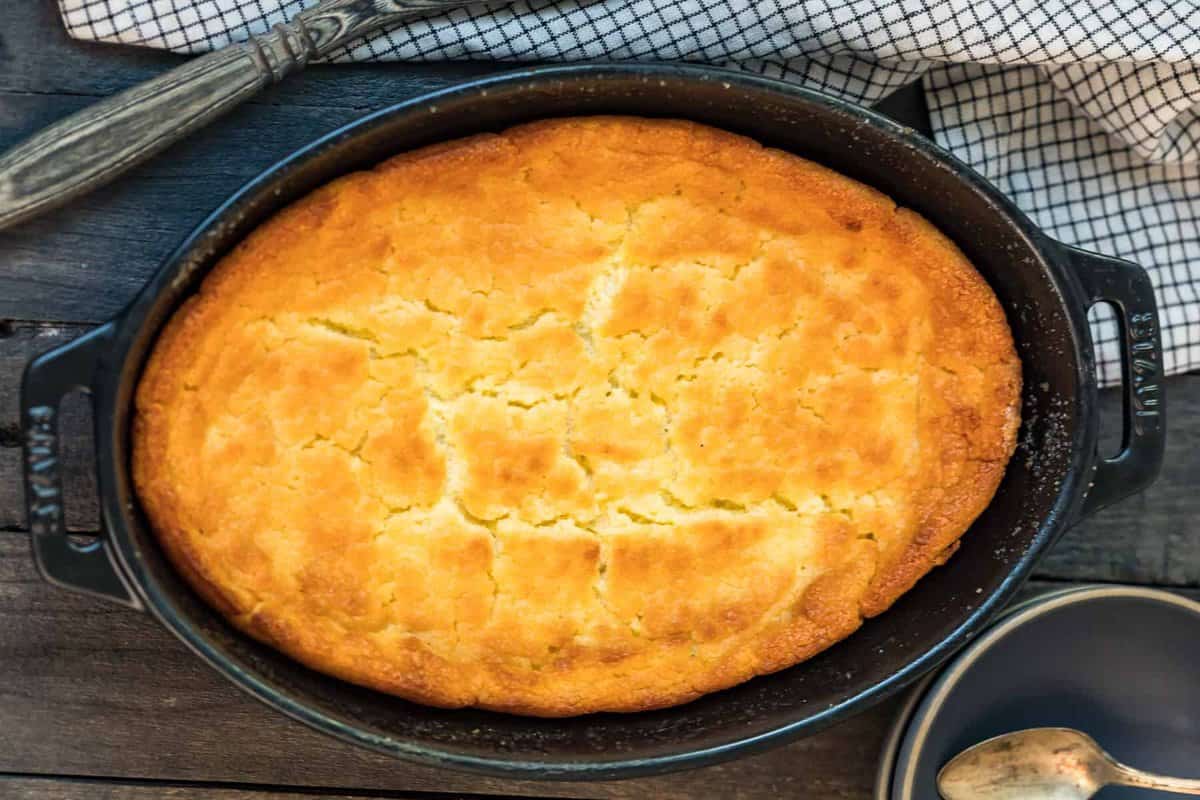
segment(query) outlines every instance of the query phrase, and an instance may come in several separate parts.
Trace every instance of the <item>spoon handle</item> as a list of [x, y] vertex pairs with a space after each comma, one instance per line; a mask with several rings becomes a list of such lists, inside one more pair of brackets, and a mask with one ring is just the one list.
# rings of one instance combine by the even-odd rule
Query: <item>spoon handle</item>
[[100, 186], [224, 114], [264, 88], [350, 40], [387, 23], [424, 12], [466, 5], [473, 0], [326, 0], [263, 35], [193, 59], [157, 77], [94, 104], [49, 126], [0, 156], [0, 229], [31, 217]]
[[1200, 796], [1200, 779], [1173, 778], [1154, 774], [1135, 769], [1119, 763], [1114, 769], [1109, 783], [1131, 787], [1153, 789], [1187, 795]]

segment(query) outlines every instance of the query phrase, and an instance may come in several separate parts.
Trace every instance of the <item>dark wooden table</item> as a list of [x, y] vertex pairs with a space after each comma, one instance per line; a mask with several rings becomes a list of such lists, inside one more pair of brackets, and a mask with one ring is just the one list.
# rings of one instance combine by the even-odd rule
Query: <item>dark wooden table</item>
[[[868, 798], [873, 782], [877, 753], [898, 701], [889, 701], [827, 732], [760, 756], [677, 775], [626, 782], [555, 784], [502, 781], [417, 767], [349, 747], [292, 722], [243, 695], [192, 656], [147, 616], [53, 589], [37, 578], [31, 560], [21, 503], [16, 388], [28, 357], [68, 340], [119, 311], [178, 240], [225, 196], [259, 171], [320, 133], [403, 98], [502, 68], [491, 64], [313, 67], [110, 188], [0, 237], [0, 798], [197, 798], [201, 800], [275, 800], [313, 793], [346, 798], [530, 796], [640, 798]], [[1029, 591], [1076, 582], [1113, 581], [1172, 587], [1187, 593], [1200, 584], [1200, 490], [1200, 375], [1168, 380], [1171, 407], [1169, 444], [1164, 474], [1153, 489], [1098, 515], [1069, 533], [1040, 566]], [[52, 0], [0, 0], [0, 150], [56, 118], [179, 63], [167, 54], [72, 42], [62, 32]], [[88, 416], [84, 402], [76, 397], [66, 412], [69, 522], [77, 531], [95, 530], [98, 518], [89, 472]], [[889, 112], [921, 127], [919, 92], [909, 91], [887, 105]], [[1106, 420], [1116, 421], [1117, 397], [1105, 393]]]

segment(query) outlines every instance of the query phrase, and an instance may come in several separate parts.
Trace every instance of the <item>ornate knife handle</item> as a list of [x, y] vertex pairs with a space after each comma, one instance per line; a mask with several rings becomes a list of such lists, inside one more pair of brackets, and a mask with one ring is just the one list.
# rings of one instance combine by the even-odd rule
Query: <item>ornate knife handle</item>
[[194, 59], [155, 78], [103, 100], [56, 123], [0, 155], [0, 229], [19, 222], [102, 185], [242, 103], [263, 88], [304, 67], [308, 61], [378, 27], [419, 13], [465, 5], [472, 0], [328, 0], [298, 14], [290, 23], [277, 25], [271, 32]]

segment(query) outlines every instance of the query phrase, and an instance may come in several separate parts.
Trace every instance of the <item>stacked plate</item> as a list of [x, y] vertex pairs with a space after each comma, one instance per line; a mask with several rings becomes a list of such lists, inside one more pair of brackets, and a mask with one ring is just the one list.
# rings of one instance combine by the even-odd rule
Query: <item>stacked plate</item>
[[[936, 775], [941, 766], [966, 747], [996, 735], [1029, 727], [1062, 726], [1080, 729], [1093, 737], [1117, 759], [1145, 770], [1183, 777], [1200, 777], [1200, 604], [1171, 592], [1123, 586], [1097, 586], [1051, 592], [1013, 607], [944, 669], [915, 688], [886, 741], [876, 786], [876, 800], [937, 800]], [[1142, 790], [1108, 788], [1099, 795], [1107, 800], [1163, 796]]]

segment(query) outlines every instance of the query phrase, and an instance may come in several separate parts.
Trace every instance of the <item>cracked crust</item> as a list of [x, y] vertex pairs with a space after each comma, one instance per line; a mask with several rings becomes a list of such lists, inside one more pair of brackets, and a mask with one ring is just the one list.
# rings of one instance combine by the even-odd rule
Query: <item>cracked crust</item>
[[551, 716], [661, 708], [794, 664], [845, 637], [946, 558], [995, 491], [1015, 443], [1021, 373], [1003, 313], [988, 287], [956, 248], [920, 217], [835, 172], [737, 136], [686, 122], [588, 118], [542, 122], [415, 151], [331, 183], [266, 222], [220, 263], [165, 328], [138, 389], [133, 464], [139, 495], [169, 556], [202, 595], [242, 629], [321, 671], [424, 703]]

